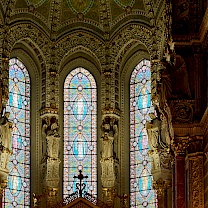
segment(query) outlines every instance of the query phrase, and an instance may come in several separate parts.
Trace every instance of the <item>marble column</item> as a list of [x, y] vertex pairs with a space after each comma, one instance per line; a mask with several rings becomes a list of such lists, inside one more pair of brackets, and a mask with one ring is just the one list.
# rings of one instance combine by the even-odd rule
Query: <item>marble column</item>
[[186, 181], [185, 178], [185, 162], [186, 150], [188, 146], [189, 137], [175, 137], [174, 141], [172, 144], [172, 148], [174, 152], [175, 156], [175, 174], [174, 178], [175, 184], [175, 190], [174, 188], [175, 194], [175, 208], [185, 208], [186, 197], [185, 190]]

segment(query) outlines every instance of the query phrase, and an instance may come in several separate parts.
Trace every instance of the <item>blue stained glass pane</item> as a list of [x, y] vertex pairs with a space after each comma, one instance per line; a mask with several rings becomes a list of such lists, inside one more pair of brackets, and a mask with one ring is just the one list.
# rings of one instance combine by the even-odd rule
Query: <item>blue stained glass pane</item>
[[6, 107], [6, 111], [10, 112], [10, 119], [13, 123], [13, 129], [11, 142], [10, 147], [13, 153], [10, 159], [11, 161], [8, 166], [9, 171], [8, 180], [8, 185], [4, 193], [2, 204], [2, 206], [6, 208], [21, 207], [29, 208], [30, 204], [30, 138], [30, 80], [28, 72], [22, 62], [15, 58], [9, 60], [9, 99]]
[[78, 175], [78, 168], [82, 169], [83, 175], [87, 175], [88, 177], [84, 182], [85, 186], [84, 190], [91, 194], [95, 196], [97, 195], [97, 89], [95, 80], [93, 76], [86, 69], [79, 67], [70, 72], [66, 78], [64, 84], [64, 168], [63, 193], [65, 197], [77, 190], [76, 187], [77, 179], [73, 179], [74, 175]]
[[155, 192], [152, 187], [151, 165], [150, 160], [148, 156], [149, 147], [148, 142], [148, 138], [146, 128], [146, 121], [149, 121], [150, 119], [148, 114], [154, 110], [151, 104], [151, 81], [150, 60], [142, 60], [135, 68], [131, 74], [130, 85], [130, 207], [138, 208], [142, 207], [155, 208], [157, 207], [157, 197]]

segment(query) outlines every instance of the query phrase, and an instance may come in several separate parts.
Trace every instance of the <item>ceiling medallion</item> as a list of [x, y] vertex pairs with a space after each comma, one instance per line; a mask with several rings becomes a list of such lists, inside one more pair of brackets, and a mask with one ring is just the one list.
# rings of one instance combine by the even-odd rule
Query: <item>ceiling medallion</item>
[[27, 0], [27, 3], [30, 5], [32, 5], [36, 8], [40, 6], [48, 0]]
[[135, 2], [135, 0], [114, 0], [120, 7], [125, 8], [128, 6], [129, 7], [133, 7], [133, 6]]
[[95, 0], [66, 0], [67, 2], [68, 7], [70, 7], [75, 13], [79, 13], [86, 14], [90, 9], [93, 5]]

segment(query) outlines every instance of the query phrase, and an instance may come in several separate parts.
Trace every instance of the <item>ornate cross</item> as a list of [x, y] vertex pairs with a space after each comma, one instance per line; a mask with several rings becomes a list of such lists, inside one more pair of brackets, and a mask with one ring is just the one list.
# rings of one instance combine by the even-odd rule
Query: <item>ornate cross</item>
[[76, 187], [78, 191], [79, 189], [79, 196], [82, 197], [82, 192], [86, 186], [86, 184], [82, 183], [82, 181], [84, 178], [88, 178], [88, 176], [83, 176], [82, 171], [83, 170], [79, 170], [79, 175], [77, 176], [72, 177], [74, 178], [78, 178], [79, 179], [79, 183], [76, 183]]

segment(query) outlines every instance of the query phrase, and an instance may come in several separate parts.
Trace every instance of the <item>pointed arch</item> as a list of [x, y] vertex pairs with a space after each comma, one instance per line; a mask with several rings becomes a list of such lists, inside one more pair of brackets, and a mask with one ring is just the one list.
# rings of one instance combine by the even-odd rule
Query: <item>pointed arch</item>
[[130, 80], [130, 207], [150, 207], [154, 208], [157, 207], [156, 196], [155, 192], [152, 187], [152, 183], [151, 166], [150, 159], [148, 155], [149, 148], [147, 132], [146, 127], [146, 122], [150, 120], [149, 113], [155, 112], [151, 102], [151, 79], [150, 60], [143, 59], [134, 69], [131, 75]]
[[94, 78], [90, 72], [82, 67], [77, 67], [68, 74], [65, 80], [64, 85], [64, 154], [63, 187], [63, 193], [64, 197], [69, 195], [76, 191], [76, 187], [77, 179], [72, 178], [78, 174], [78, 170], [82, 170], [84, 175], [89, 177], [83, 181], [86, 187], [83, 190], [95, 196], [97, 195], [97, 85]]
[[10, 111], [10, 118], [13, 123], [13, 130], [11, 142], [12, 155], [8, 167], [9, 171], [8, 180], [8, 185], [4, 192], [3, 203], [3, 207], [14, 207], [18, 206], [25, 207], [30, 207], [30, 77], [27, 69], [21, 61], [16, 58], [12, 58], [9, 62], [9, 99], [6, 108], [9, 113]]

